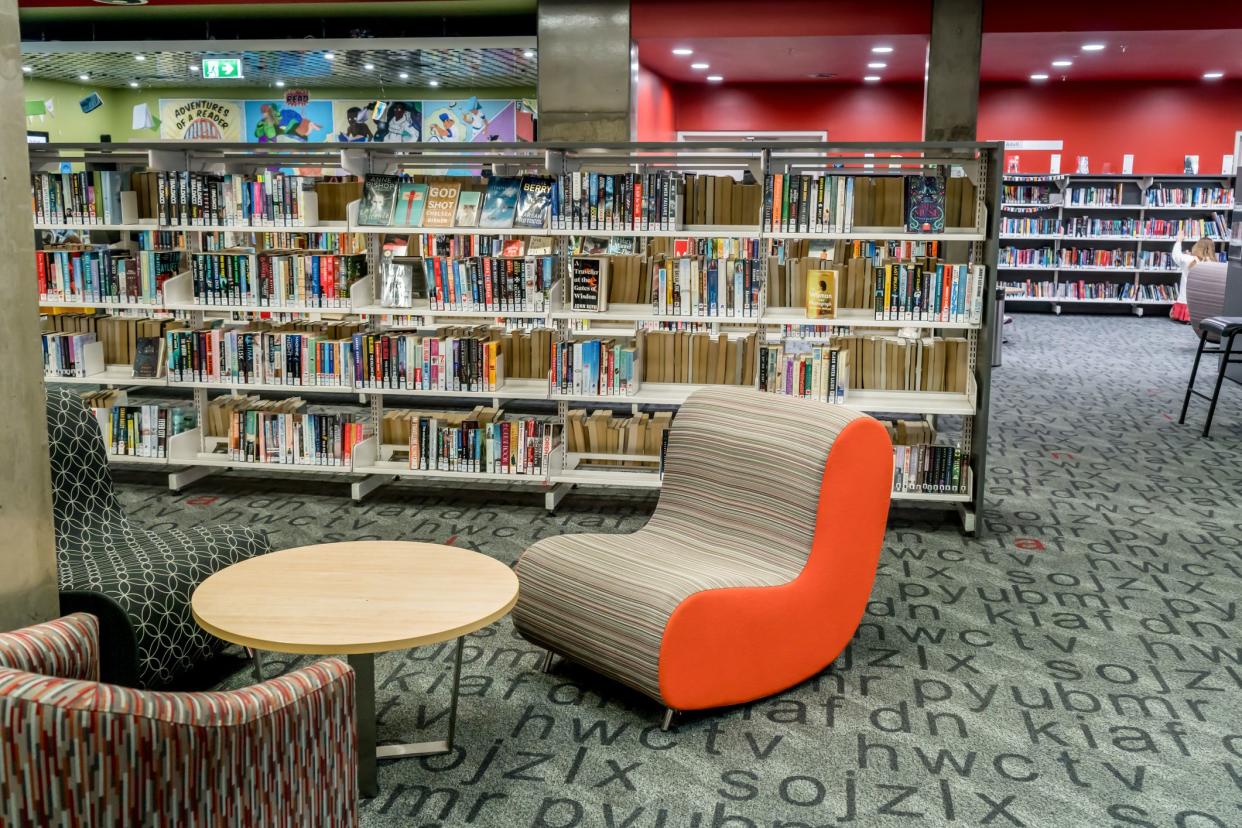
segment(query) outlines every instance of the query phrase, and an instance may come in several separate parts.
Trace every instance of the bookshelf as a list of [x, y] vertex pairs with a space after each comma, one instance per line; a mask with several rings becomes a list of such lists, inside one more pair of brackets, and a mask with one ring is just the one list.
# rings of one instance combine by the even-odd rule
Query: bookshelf
[[[846, 231], [765, 230], [763, 224], [687, 225], [676, 229], [567, 230], [562, 228], [370, 227], [357, 224], [357, 201], [350, 205], [344, 221], [321, 221], [314, 207], [306, 211], [311, 226], [166, 226], [134, 216], [131, 203], [119, 223], [103, 225], [39, 224], [41, 231], [101, 230], [119, 234], [123, 244], [142, 232], [174, 230], [185, 233], [186, 255], [206, 250], [208, 234], [310, 233], [353, 234], [362, 242], [370, 273], [352, 284], [338, 307], [200, 302], [188, 271], [169, 277], [157, 302], [46, 300], [43, 306], [145, 317], [170, 316], [192, 326], [217, 318], [225, 328], [259, 314], [313, 322], [353, 320], [374, 333], [488, 322], [508, 330], [548, 329], [561, 344], [593, 338], [640, 342], [651, 327], [684, 325], [729, 340], [829, 342], [843, 331], [878, 336], [951, 336], [964, 342], [967, 382], [958, 392], [849, 388], [844, 405], [879, 415], [926, 417], [957, 436], [953, 443], [966, 456], [962, 491], [893, 493], [897, 502], [936, 504], [959, 511], [965, 531], [975, 533], [983, 504], [992, 335], [1000, 211], [999, 145], [980, 143], [832, 144], [795, 145], [750, 142], [709, 146], [676, 144], [563, 144], [276, 146], [216, 144], [32, 145], [31, 171], [56, 171], [64, 161], [85, 165], [115, 164], [120, 169], [243, 173], [268, 168], [308, 168], [353, 174], [486, 169], [496, 175], [666, 171], [749, 170], [760, 183], [770, 174], [819, 174], [863, 177], [906, 175], [949, 169], [974, 184], [973, 224], [934, 233], [911, 233], [902, 226], [858, 226]], [[325, 466], [239, 461], [217, 452], [221, 440], [197, 428], [174, 436], [165, 458], [142, 458], [142, 464], [169, 468], [169, 486], [176, 490], [220, 469], [249, 469], [272, 473], [347, 475], [355, 500], [395, 479], [520, 484], [543, 493], [550, 512], [575, 485], [649, 489], [660, 487], [657, 469], [633, 467], [635, 462], [658, 463], [658, 455], [568, 451], [562, 430], [539, 474], [524, 474], [410, 469], [378, 435], [386, 411], [458, 403], [501, 407], [507, 402], [554, 404], [549, 421], [560, 430], [573, 408], [629, 412], [676, 409], [700, 384], [689, 382], [636, 382], [631, 394], [563, 393], [545, 379], [509, 377], [488, 392], [131, 378], [129, 365], [109, 364], [93, 355], [85, 377], [48, 377], [48, 381], [128, 389], [133, 393], [175, 389], [192, 397], [201, 424], [211, 401], [221, 395], [256, 395], [263, 399], [303, 398], [310, 407], [350, 408], [369, 431], [345, 465]], [[808, 320], [802, 307], [768, 306], [767, 261], [776, 245], [809, 242], [939, 243], [941, 260], [982, 266], [981, 322], [877, 319], [871, 310], [843, 308], [830, 320]], [[574, 237], [631, 238], [639, 255], [650, 255], [648, 246], [673, 241], [732, 240], [758, 244], [763, 264], [758, 308], [749, 317], [656, 313], [650, 303], [613, 303], [603, 312], [573, 310], [569, 304], [568, 262]], [[385, 237], [425, 234], [552, 238], [558, 276], [542, 311], [432, 310], [425, 299], [403, 308], [381, 306], [375, 281]]]
[[[1233, 212], [1233, 176], [1202, 174], [1140, 175], [1064, 174], [1060, 175], [1005, 175], [1002, 204], [998, 284], [1022, 287], [1026, 294], [1006, 296], [1006, 304], [1042, 307], [1059, 314], [1063, 307], [1080, 305], [1129, 311], [1141, 317], [1148, 310], [1163, 311], [1174, 303], [1181, 271], [1167, 259], [1178, 230], [1171, 223], [1182, 223], [1187, 248], [1203, 234], [1223, 243], [1229, 238]], [[1223, 197], [1208, 200], [1188, 198], [1182, 203], [1166, 203], [1163, 194], [1193, 192], [1196, 187]], [[1082, 261], [1108, 258], [1109, 265], [1092, 266]]]

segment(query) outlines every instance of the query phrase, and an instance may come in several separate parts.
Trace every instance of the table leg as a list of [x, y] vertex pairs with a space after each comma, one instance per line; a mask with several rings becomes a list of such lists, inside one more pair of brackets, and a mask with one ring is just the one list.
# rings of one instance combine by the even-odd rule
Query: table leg
[[442, 754], [450, 752], [453, 746], [459, 691], [459, 685], [464, 637], [456, 639], [455, 653], [447, 735], [446, 739], [407, 744], [378, 746], [377, 752], [378, 758], [394, 758]]
[[356, 673], [355, 692], [355, 725], [357, 732], [358, 775], [360, 795], [364, 797], [375, 797], [378, 791], [377, 774], [374, 655], [367, 653], [347, 656], [348, 662]]

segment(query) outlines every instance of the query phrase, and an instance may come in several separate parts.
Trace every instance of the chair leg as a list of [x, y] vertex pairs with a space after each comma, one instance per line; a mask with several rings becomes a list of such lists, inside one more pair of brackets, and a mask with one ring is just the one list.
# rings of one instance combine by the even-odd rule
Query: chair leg
[[545, 653], [541, 666], [541, 671], [544, 673], [549, 673], [553, 665], [554, 655], [553, 651], [547, 650]]
[[662, 732], [666, 732], [671, 728], [675, 712], [672, 708], [666, 708], [661, 727]]
[[1203, 432], [1203, 438], [1208, 437], [1219, 395], [1229, 364], [1234, 342], [1237, 335], [1236, 333], [1229, 335], [1227, 344], [1224, 348], [1220, 358], [1220, 365]]
[[1207, 334], [1204, 330], [1200, 335], [1200, 341], [1198, 346], [1186, 392], [1182, 409], [1178, 421], [1179, 424], [1184, 424], [1202, 354], [1203, 354], [1207, 339]]

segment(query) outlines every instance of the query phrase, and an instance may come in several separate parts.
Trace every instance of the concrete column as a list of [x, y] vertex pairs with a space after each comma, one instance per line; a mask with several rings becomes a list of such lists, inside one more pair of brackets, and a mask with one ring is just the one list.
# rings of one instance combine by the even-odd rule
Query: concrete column
[[33, 224], [25, 134], [24, 107], [17, 0], [0, 0], [0, 111], [9, 115], [0, 118], [0, 425], [0, 557], [0, 630], [8, 630], [56, 617], [58, 610], [49, 462], [39, 335], [39, 309], [33, 245]]
[[932, 141], [976, 141], [982, 35], [983, 0], [932, 0], [932, 16], [925, 85], [923, 140]]
[[631, 67], [630, 4], [628, 0], [541, 0], [538, 4], [538, 128], [540, 140], [586, 142], [624, 142], [631, 138], [631, 106], [633, 75]]

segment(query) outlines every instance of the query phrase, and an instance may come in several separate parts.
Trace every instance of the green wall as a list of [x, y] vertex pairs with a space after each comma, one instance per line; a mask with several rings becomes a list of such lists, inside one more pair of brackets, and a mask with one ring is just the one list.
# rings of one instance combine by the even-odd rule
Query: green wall
[[[222, 88], [218, 87], [163, 89], [114, 89], [27, 78], [25, 84], [25, 100], [53, 100], [53, 114], [27, 118], [27, 130], [49, 132], [49, 140], [68, 142], [96, 142], [101, 134], [110, 134], [114, 142], [159, 140], [158, 130], [132, 130], [132, 110], [137, 103], [148, 103], [154, 116], [158, 116], [158, 103], [161, 98], [193, 98], [198, 97], [241, 100], [280, 97], [283, 91], [269, 88]], [[454, 99], [474, 95], [486, 99], [508, 99], [535, 98], [535, 89], [531, 87], [452, 89], [439, 88], [395, 87], [385, 85], [383, 89], [310, 88], [312, 99]], [[98, 92], [104, 105], [89, 114], [82, 113], [78, 102], [92, 91]]]

